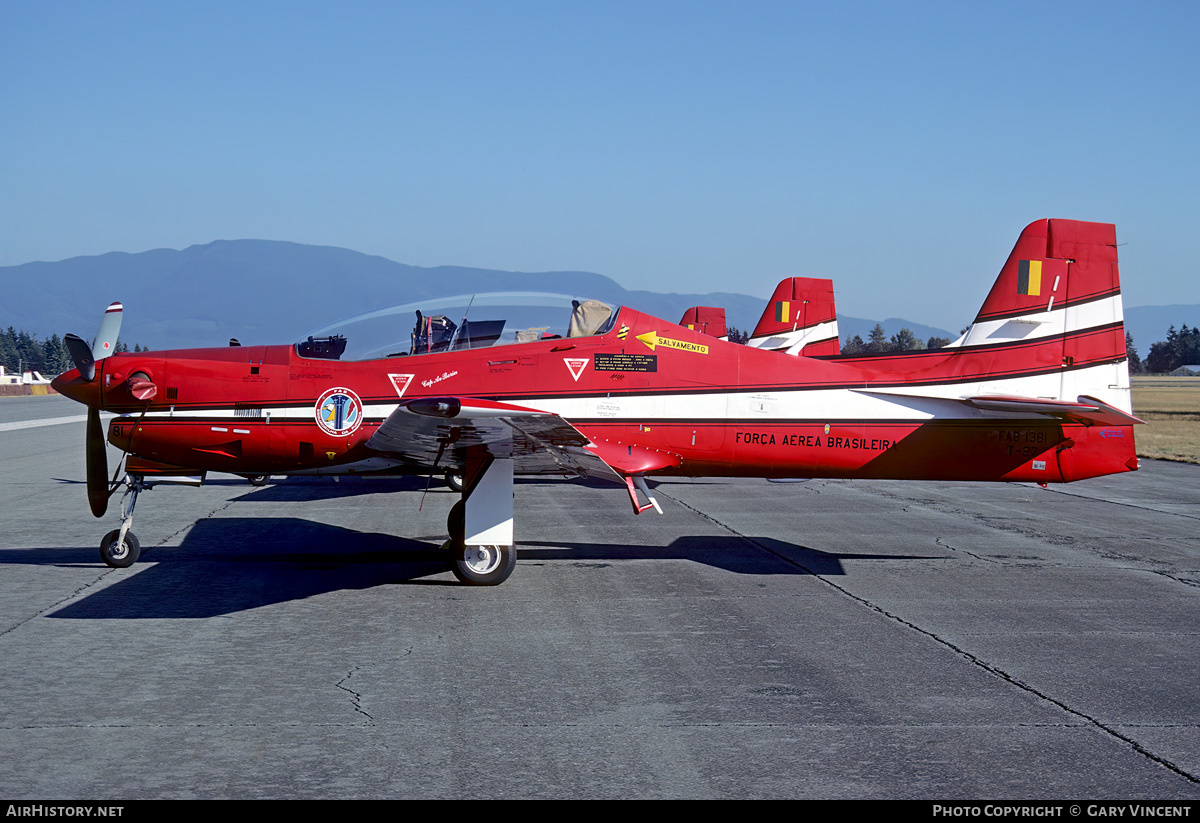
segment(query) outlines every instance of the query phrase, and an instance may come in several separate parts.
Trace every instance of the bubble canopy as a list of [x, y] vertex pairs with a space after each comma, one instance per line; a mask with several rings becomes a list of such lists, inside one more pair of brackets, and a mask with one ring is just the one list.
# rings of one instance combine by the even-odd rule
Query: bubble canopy
[[300, 356], [356, 361], [517, 344], [541, 340], [602, 334], [613, 327], [619, 308], [599, 301], [557, 294], [530, 292], [500, 292], [426, 299], [368, 311], [314, 329], [296, 347]]

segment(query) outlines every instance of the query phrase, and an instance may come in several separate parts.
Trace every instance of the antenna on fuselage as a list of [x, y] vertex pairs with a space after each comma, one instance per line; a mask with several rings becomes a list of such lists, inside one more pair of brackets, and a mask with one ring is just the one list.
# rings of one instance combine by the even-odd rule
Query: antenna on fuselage
[[468, 305], [464, 311], [461, 322], [454, 332], [447, 348], [448, 351], [453, 351], [460, 335], [462, 331], [466, 326], [467, 316], [472, 305], [473, 305], [474, 293], [470, 299]]

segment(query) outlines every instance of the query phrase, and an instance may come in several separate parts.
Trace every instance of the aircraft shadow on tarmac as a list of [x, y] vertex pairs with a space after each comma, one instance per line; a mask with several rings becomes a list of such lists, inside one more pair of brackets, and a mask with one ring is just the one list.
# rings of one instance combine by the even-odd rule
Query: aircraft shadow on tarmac
[[[228, 487], [247, 492], [240, 499], [255, 502], [294, 502], [300, 500], [335, 499], [367, 495], [421, 492], [458, 494], [448, 489], [440, 473], [431, 477], [427, 475], [314, 477], [299, 476], [280, 478], [257, 489], [249, 490], [247, 481], [233, 476], [205, 478], [204, 486]], [[569, 482], [588, 487], [610, 490], [623, 488], [611, 482], [586, 478], [570, 478]], [[547, 484], [545, 478], [528, 478], [517, 476], [514, 481], [519, 485], [532, 484]], [[73, 485], [85, 485], [87, 480], [70, 478], [50, 478], [57, 483]]]
[[[122, 619], [212, 617], [332, 592], [403, 584], [459, 586], [453, 579], [423, 580], [448, 571], [448, 564], [437, 543], [351, 529], [292, 518], [214, 518], [198, 522], [178, 547], [143, 549], [143, 559], [127, 577], [47, 615], [71, 619]], [[636, 546], [590, 542], [520, 543], [520, 563], [569, 560], [593, 565], [633, 559], [687, 560], [706, 564], [739, 574], [776, 575], [843, 575], [842, 561], [849, 559], [908, 560], [929, 558], [866, 554], [832, 554], [772, 539], [706, 535], [679, 537], [666, 546]], [[0, 550], [0, 563], [27, 563], [51, 565], [100, 565], [95, 549]], [[507, 587], [520, 584], [520, 574]]]

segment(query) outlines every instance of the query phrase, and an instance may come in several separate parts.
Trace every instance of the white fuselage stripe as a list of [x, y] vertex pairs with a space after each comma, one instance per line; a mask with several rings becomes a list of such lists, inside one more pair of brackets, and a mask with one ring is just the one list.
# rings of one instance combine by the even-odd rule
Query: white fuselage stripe
[[[1017, 395], [1022, 397], [1074, 400], [1086, 393], [1125, 411], [1131, 411], [1126, 363], [1120, 362], [1040, 375], [998, 379], [985, 376], [976, 382], [906, 387], [895, 386], [859, 391], [847, 389], [782, 389], [751, 392], [726, 392], [718, 390], [703, 393], [539, 398], [506, 398], [505, 402], [559, 415], [568, 420], [650, 421], [657, 420], [694, 420], [698, 422], [717, 422], [725, 419], [800, 420], [851, 419], [865, 421], [906, 419], [918, 421], [940, 418], [968, 420], [996, 416], [996, 412], [985, 412], [955, 401], [978, 395]], [[265, 416], [255, 422], [234, 414], [232, 409], [149, 412], [148, 419], [182, 421], [223, 419], [238, 420], [243, 424], [267, 422]], [[271, 409], [270, 420], [315, 421], [313, 405]], [[385, 418], [398, 408], [398, 403], [366, 404], [363, 417], [372, 421]]]

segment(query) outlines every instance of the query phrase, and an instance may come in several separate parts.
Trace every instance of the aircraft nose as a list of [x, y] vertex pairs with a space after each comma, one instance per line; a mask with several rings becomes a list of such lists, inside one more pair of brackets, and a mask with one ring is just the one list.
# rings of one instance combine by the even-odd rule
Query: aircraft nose
[[51, 387], [61, 394], [75, 401], [91, 407], [99, 408], [100, 403], [100, 382], [98, 378], [91, 381], [84, 381], [77, 369], [72, 369], [51, 380]]

